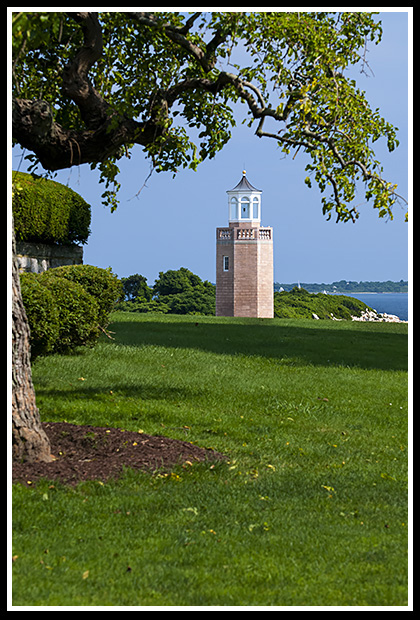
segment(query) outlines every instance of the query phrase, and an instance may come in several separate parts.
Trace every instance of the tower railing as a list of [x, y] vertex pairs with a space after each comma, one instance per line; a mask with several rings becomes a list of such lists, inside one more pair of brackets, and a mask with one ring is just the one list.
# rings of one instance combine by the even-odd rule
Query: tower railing
[[254, 228], [248, 229], [242, 228], [238, 228], [237, 231], [237, 239], [252, 239], [256, 238], [255, 234], [257, 231], [257, 229], [252, 229]]
[[225, 240], [232, 239], [233, 237], [233, 229], [227, 228], [218, 228], [217, 231], [217, 238], [221, 240]]
[[270, 240], [271, 240], [272, 230], [271, 228], [260, 228], [259, 231], [259, 239]]
[[235, 229], [236, 231], [236, 240], [258, 239], [263, 240], [271, 240], [272, 236], [272, 228], [217, 228], [217, 240], [230, 240], [234, 238]]

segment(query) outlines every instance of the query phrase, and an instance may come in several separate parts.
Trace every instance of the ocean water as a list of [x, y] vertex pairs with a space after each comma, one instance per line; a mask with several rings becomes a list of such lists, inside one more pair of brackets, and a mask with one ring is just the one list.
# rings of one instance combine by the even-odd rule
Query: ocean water
[[356, 298], [364, 302], [368, 306], [376, 310], [377, 312], [391, 314], [398, 316], [402, 320], [408, 320], [408, 293], [351, 293], [345, 293], [345, 295]]

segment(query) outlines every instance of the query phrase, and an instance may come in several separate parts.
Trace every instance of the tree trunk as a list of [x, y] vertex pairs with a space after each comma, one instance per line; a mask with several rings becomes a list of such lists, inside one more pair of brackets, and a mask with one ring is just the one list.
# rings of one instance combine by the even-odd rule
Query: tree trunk
[[12, 456], [12, 460], [41, 461], [52, 461], [49, 440], [42, 427], [39, 412], [36, 405], [35, 392], [32, 380], [30, 357], [29, 327], [22, 299], [18, 266], [16, 257], [14, 227], [12, 222], [13, 233], [12, 246]]

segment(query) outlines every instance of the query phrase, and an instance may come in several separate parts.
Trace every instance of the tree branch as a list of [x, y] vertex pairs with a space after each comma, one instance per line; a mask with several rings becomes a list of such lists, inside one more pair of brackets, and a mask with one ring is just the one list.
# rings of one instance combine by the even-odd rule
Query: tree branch
[[194, 22], [201, 14], [201, 12], [196, 13], [188, 19], [185, 25], [181, 28], [177, 28], [171, 24], [160, 24], [153, 13], [145, 12], [126, 12], [126, 15], [135, 20], [138, 25], [145, 25], [157, 29], [161, 28], [167, 37], [173, 42], [186, 50], [193, 59], [200, 64], [205, 73], [209, 73], [214, 67], [216, 63], [215, 51], [220, 44], [226, 40], [230, 33], [226, 31], [223, 35], [221, 30], [217, 29], [212, 39], [205, 47], [205, 51], [198, 45], [189, 40], [185, 35], [188, 33]]
[[182, 28], [178, 29], [179, 33], [184, 35], [188, 33], [190, 29], [196, 20], [202, 13], [203, 12], [196, 12], [191, 16], [189, 17], [186, 23]]
[[142, 123], [129, 118], [121, 118], [117, 124], [111, 114], [97, 130], [66, 130], [59, 124], [54, 122], [52, 110], [47, 102], [39, 100], [14, 99], [13, 103], [12, 116], [13, 136], [22, 146], [35, 153], [43, 167], [47, 170], [54, 171], [85, 163], [93, 163], [105, 160], [111, 156], [115, 156], [124, 144], [135, 143], [146, 146], [154, 142], [156, 138], [163, 134], [163, 127], [156, 121], [152, 119]]
[[80, 110], [83, 121], [91, 129], [97, 129], [107, 118], [109, 114], [109, 105], [99, 94], [90, 82], [88, 75], [89, 71], [102, 55], [103, 48], [102, 31], [98, 18], [97, 13], [84, 12], [68, 13], [77, 23], [81, 24], [84, 36], [83, 46], [78, 51], [73, 59], [66, 66], [63, 73], [63, 93], [75, 103]]
[[86, 129], [74, 130], [67, 130], [54, 121], [54, 114], [49, 104], [42, 100], [13, 99], [12, 115], [13, 137], [24, 147], [34, 152], [45, 169], [52, 170], [64, 169], [72, 166], [102, 161], [116, 154], [122, 145], [129, 143], [136, 143], [147, 146], [163, 133], [163, 127], [156, 114], [152, 114], [149, 120], [141, 122], [117, 114], [113, 108], [103, 99], [90, 82], [88, 72], [101, 56], [103, 47], [101, 27], [96, 13], [79, 12], [69, 14], [82, 28], [84, 35], [83, 45], [63, 70], [63, 91], [79, 108]]
[[[289, 90], [285, 105], [274, 108], [267, 102], [259, 85], [228, 71], [216, 71], [216, 50], [233, 32], [228, 19], [213, 29], [209, 43], [190, 34], [194, 24], [202, 13], [194, 12], [181, 27], [162, 21], [157, 15], [147, 12], [129, 12], [124, 15], [134, 22], [138, 31], [151, 29], [164, 39], [159, 44], [171, 54], [175, 52], [166, 39], [186, 52], [186, 58], [182, 58], [178, 78], [171, 76], [171, 81], [180, 80], [167, 88], [155, 86], [148, 101], [142, 100], [142, 109], [132, 109], [133, 118], [117, 110], [101, 96], [90, 80], [89, 73], [103, 54], [102, 30], [97, 13], [77, 12], [68, 14], [83, 30], [83, 43], [66, 65], [62, 74], [62, 91], [78, 108], [85, 126], [78, 130], [67, 130], [55, 121], [55, 112], [46, 101], [39, 100], [17, 99], [13, 101], [13, 137], [24, 147], [34, 152], [46, 169], [56, 170], [84, 163], [97, 163], [119, 155], [121, 147], [128, 144], [139, 144], [146, 147], [157, 143], [157, 139], [170, 133], [169, 110], [187, 92], [205, 91], [216, 97], [225, 89], [232, 89], [237, 93], [227, 92], [234, 102], [238, 96], [246, 105], [252, 118], [259, 121], [256, 133], [257, 137], [268, 137], [290, 147], [303, 147], [308, 153], [322, 145], [333, 157], [328, 171], [323, 171], [321, 175], [331, 183], [338, 214], [343, 206], [340, 202], [340, 172], [346, 168], [359, 169], [364, 181], [380, 184], [388, 196], [397, 196], [390, 186], [375, 173], [375, 168], [369, 169], [368, 161], [355, 159], [356, 152], [352, 147], [352, 142], [346, 134], [335, 127], [335, 118], [322, 126], [308, 115], [301, 114], [298, 108], [304, 96], [307, 79], [298, 69], [287, 83]], [[286, 123], [297, 110], [293, 124], [275, 133], [263, 130], [267, 116], [278, 122]], [[339, 86], [334, 69], [327, 66], [335, 93], [338, 102]], [[338, 115], [341, 109], [337, 106], [334, 113]], [[141, 115], [144, 121], [134, 120]], [[156, 148], [163, 148], [159, 140]]]

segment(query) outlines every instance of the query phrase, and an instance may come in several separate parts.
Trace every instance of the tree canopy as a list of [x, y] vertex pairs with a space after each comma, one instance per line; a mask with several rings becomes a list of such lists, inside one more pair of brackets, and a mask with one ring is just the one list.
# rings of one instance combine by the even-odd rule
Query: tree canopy
[[395, 185], [382, 177], [383, 170], [373, 151], [373, 143], [382, 137], [391, 152], [398, 144], [397, 129], [370, 108], [363, 91], [345, 73], [351, 65], [366, 66], [366, 45], [381, 42], [381, 22], [371, 12], [142, 12], [22, 12], [13, 14], [13, 138], [48, 170], [53, 171], [85, 163], [99, 169], [106, 186], [102, 199], [114, 209], [117, 203], [119, 159], [130, 156], [136, 144], [142, 148], [153, 170], [175, 172], [182, 167], [195, 169], [205, 158], [212, 158], [230, 139], [238, 101], [244, 104], [243, 120], [254, 128], [256, 136], [275, 140], [285, 154], [307, 153], [306, 184], [316, 183], [322, 192], [322, 211], [328, 217], [335, 214], [337, 221], [355, 220], [359, 214], [354, 203], [356, 188], [363, 184], [366, 201], [372, 201], [380, 216], [392, 216], [392, 207], [398, 197]]
[[179, 270], [169, 270], [165, 272], [160, 272], [152, 289], [147, 285], [147, 281], [144, 276], [137, 274], [122, 279], [125, 296], [125, 300], [119, 304], [118, 309], [134, 312], [152, 312], [176, 314], [199, 314], [206, 315], [215, 313], [215, 286], [208, 281], [202, 281], [200, 277], [182, 266]]
[[150, 301], [153, 295], [153, 291], [147, 284], [147, 279], [143, 276], [139, 274], [134, 274], [128, 277], [121, 278], [121, 282], [123, 287], [124, 299], [126, 301], [134, 301], [140, 298], [146, 301]]

